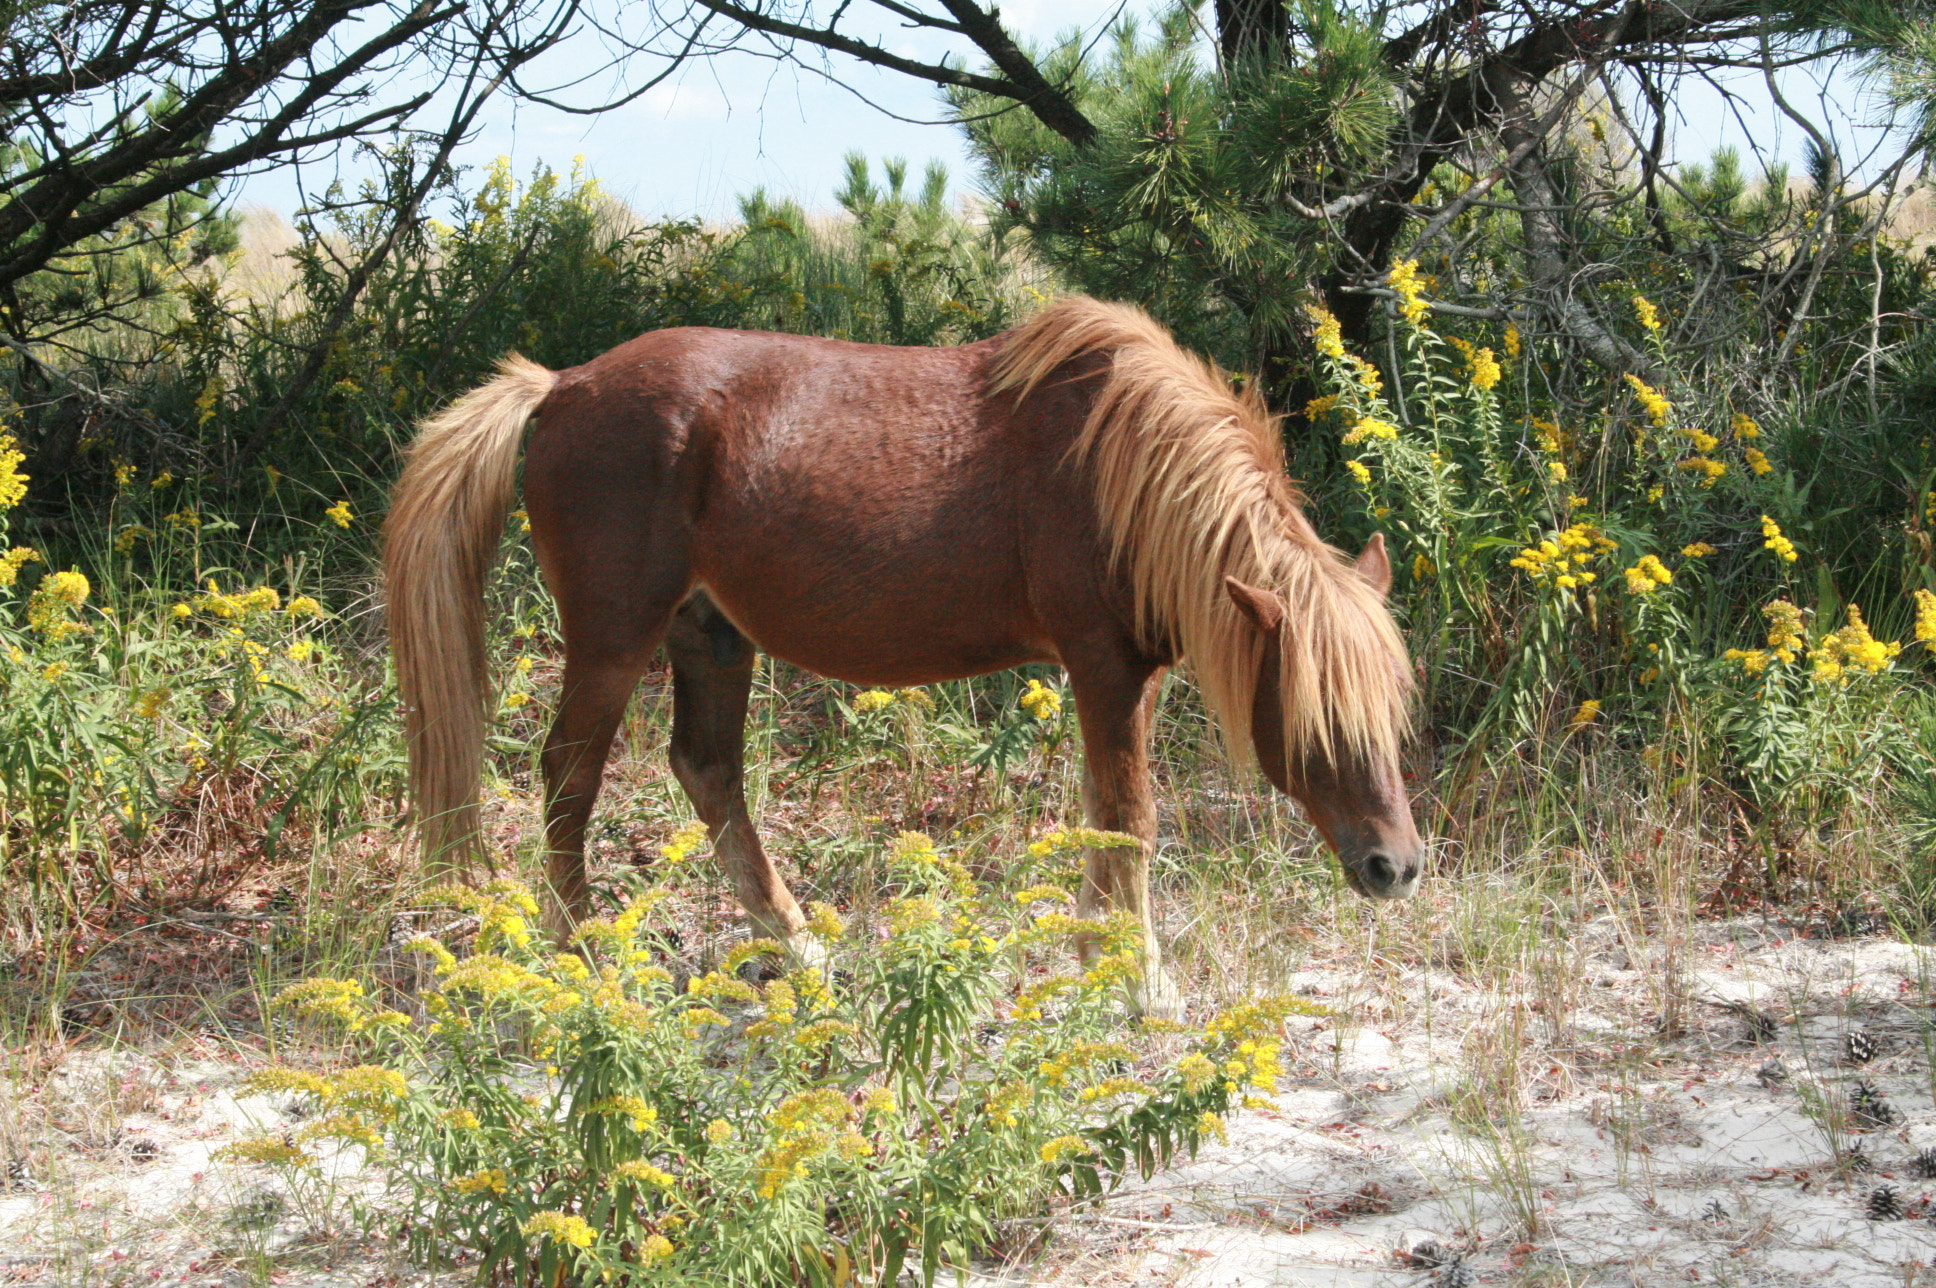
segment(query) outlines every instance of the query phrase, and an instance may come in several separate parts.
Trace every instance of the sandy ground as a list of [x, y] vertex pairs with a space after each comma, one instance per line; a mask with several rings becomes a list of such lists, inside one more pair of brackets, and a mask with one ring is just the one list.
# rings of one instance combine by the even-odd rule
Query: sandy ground
[[[1058, 1222], [1049, 1243], [1025, 1265], [982, 1268], [980, 1284], [1320, 1285], [1541, 1284], [1936, 1285], [1935, 1181], [1920, 1176], [1913, 1156], [1936, 1143], [1926, 1008], [1930, 949], [1875, 938], [1807, 940], [1786, 929], [1737, 921], [1691, 926], [1677, 961], [1679, 1033], [1659, 1038], [1658, 962], [1630, 960], [1632, 945], [1609, 920], [1573, 928], [1565, 1015], [1553, 1019], [1550, 998], [1489, 993], [1460, 970], [1315, 961], [1291, 985], [1339, 1015], [1291, 1021], [1296, 1066], [1273, 1101], [1233, 1121], [1229, 1141]], [[233, 1095], [250, 1062], [210, 1044], [162, 1052], [72, 1052], [37, 1085], [14, 1085], [0, 1119], [0, 1147], [26, 1143], [27, 1175], [0, 1185], [0, 1283], [390, 1285], [423, 1280], [382, 1246], [355, 1239], [314, 1198], [277, 1192], [257, 1174], [210, 1157], [239, 1133], [289, 1122], [275, 1099]], [[1848, 1101], [1858, 1078], [1871, 1082], [1896, 1120], [1882, 1127], [1852, 1121]], [[1870, 1220], [1867, 1198], [1882, 1185], [1896, 1188], [1905, 1216]], [[1876, 1046], [1872, 1057], [1851, 1061], [1848, 1035], [1859, 1030]], [[1436, 1268], [1406, 1255], [1427, 1239], [1443, 1248]]]

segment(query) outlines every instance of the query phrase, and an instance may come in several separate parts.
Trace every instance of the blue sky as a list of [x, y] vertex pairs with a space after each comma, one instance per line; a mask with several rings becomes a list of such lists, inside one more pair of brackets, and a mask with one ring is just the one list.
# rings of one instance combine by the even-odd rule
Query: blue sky
[[[499, 98], [490, 105], [476, 138], [458, 151], [458, 163], [480, 169], [500, 154], [511, 157], [521, 179], [540, 161], [562, 171], [579, 155], [604, 188], [646, 217], [694, 215], [713, 220], [732, 219], [738, 196], [759, 186], [815, 210], [832, 209], [847, 151], [907, 158], [915, 174], [931, 159], [945, 164], [958, 193], [973, 191], [973, 174], [957, 130], [941, 123], [942, 105], [930, 84], [830, 54], [825, 64], [858, 94], [822, 77], [745, 53], [694, 59], [635, 103], [600, 116], [583, 117]], [[1805, 135], [1774, 111], [1757, 77], [1737, 76], [1734, 87], [1748, 100], [1737, 110], [1713, 90], [1690, 77], [1677, 93], [1676, 153], [1697, 161], [1722, 142], [1799, 163]], [[1825, 79], [1796, 71], [1783, 75], [1783, 93], [1815, 121], [1837, 120], [1853, 157], [1873, 142], [1877, 132], [1851, 123], [1878, 119], [1880, 110], [1860, 85], [1843, 73]], [[1014, 0], [1001, 6], [1002, 19], [1024, 40], [1045, 41], [1075, 26], [1095, 36], [1120, 8], [1116, 0]], [[964, 41], [884, 27], [878, 32], [893, 52], [928, 60], [951, 48], [972, 63], [980, 62]], [[296, 185], [286, 172], [245, 181], [237, 199], [290, 214], [298, 203]], [[539, 72], [561, 81], [596, 52], [582, 45], [556, 57]], [[304, 179], [319, 188], [333, 168], [326, 164], [307, 166]], [[595, 97], [599, 84], [580, 88], [579, 97]], [[336, 161], [356, 175], [354, 157]], [[1750, 158], [1744, 167], [1751, 176], [1760, 169]]]

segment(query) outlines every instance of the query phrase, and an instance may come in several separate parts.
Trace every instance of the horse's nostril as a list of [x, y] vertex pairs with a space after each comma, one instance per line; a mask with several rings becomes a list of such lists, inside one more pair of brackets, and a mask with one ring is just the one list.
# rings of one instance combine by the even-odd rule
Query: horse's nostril
[[1377, 890], [1390, 889], [1397, 882], [1397, 872], [1390, 858], [1384, 854], [1374, 852], [1365, 861], [1365, 873], [1368, 883]]

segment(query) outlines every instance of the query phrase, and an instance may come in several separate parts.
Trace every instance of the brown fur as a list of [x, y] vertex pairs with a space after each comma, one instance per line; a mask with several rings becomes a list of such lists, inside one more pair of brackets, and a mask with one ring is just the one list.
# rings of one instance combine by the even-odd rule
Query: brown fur
[[[1359, 888], [1380, 896], [1409, 892], [1421, 855], [1395, 762], [1407, 680], [1402, 647], [1372, 583], [1385, 567], [1381, 545], [1367, 549], [1363, 576], [1313, 534], [1283, 473], [1269, 417], [1132, 308], [1064, 299], [1021, 330], [955, 349], [901, 349], [795, 336], [689, 328], [654, 332], [556, 375], [513, 359], [498, 379], [427, 422], [397, 490], [386, 552], [400, 685], [410, 712], [413, 781], [432, 857], [466, 846], [475, 835], [483, 708], [481, 586], [510, 499], [521, 426], [537, 410], [523, 465], [534, 550], [557, 603], [566, 647], [559, 707], [544, 753], [550, 882], [565, 920], [584, 911], [583, 835], [618, 718], [640, 674], [663, 642], [675, 671], [672, 761], [755, 923], [773, 935], [794, 936], [804, 919], [763, 848], [743, 799], [742, 726], [753, 672], [751, 645], [820, 674], [870, 685], [916, 685], [1043, 661], [1066, 667], [1085, 743], [1085, 809], [1090, 825], [1153, 839], [1156, 817], [1146, 758], [1150, 713], [1164, 668], [1189, 658], [1238, 755], [1250, 744], [1272, 781], [1304, 802]], [[1153, 969], [1147, 853], [1091, 852], [1080, 908], [1128, 907], [1141, 915]]]

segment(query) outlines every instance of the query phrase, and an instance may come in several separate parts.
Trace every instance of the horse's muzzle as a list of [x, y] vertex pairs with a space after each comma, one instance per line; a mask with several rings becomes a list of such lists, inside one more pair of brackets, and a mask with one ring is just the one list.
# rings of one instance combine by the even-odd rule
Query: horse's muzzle
[[1346, 872], [1355, 888], [1364, 896], [1375, 899], [1397, 899], [1409, 897], [1415, 892], [1422, 865], [1420, 853], [1402, 857], [1380, 849], [1369, 852], [1358, 865], [1346, 865]]

